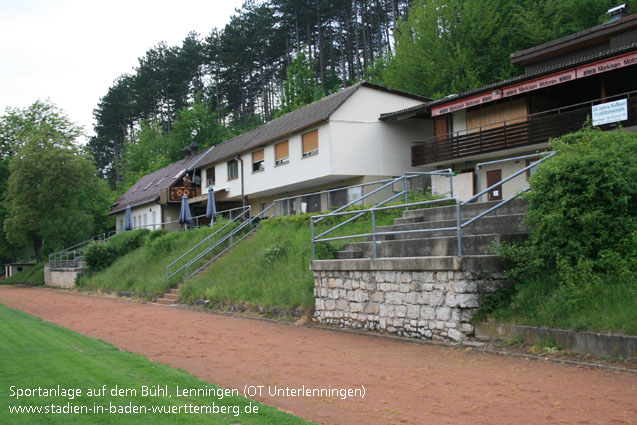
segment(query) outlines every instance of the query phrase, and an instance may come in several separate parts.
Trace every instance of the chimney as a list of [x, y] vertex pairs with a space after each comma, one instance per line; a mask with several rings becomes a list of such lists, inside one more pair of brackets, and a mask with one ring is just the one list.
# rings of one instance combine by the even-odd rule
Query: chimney
[[190, 147], [192, 152], [192, 156], [193, 156], [197, 155], [198, 149], [198, 143], [195, 141], [193, 141]]
[[184, 149], [184, 158], [187, 159], [192, 156], [191, 146], [185, 146]]
[[629, 16], [629, 6], [627, 2], [616, 7], [609, 9], [607, 13], [611, 19], [603, 24], [608, 24], [616, 22], [628, 16]]

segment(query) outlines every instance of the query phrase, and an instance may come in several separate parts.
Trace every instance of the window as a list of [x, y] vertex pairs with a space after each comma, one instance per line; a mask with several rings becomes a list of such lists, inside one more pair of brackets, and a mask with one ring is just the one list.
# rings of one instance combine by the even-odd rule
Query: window
[[234, 159], [227, 162], [228, 174], [228, 180], [238, 179], [238, 161]]
[[124, 226], [123, 219], [119, 219], [119, 230], [124, 230]]
[[302, 156], [304, 158], [314, 155], [318, 154], [318, 129], [309, 132], [302, 135], [302, 147], [303, 151]]
[[214, 166], [207, 169], [206, 170], [206, 185], [209, 186], [214, 186], [215, 184], [215, 168]]
[[146, 227], [147, 225], [147, 215], [145, 212], [143, 215], [143, 226]]
[[275, 165], [280, 165], [289, 163], [289, 142], [290, 141], [286, 140], [275, 145]]
[[135, 228], [136, 228], [136, 218], [134, 215], [132, 218], [132, 227]]
[[156, 211], [153, 211], [152, 214], [152, 220], [153, 230], [155, 230], [156, 220]]
[[[538, 167], [532, 167], [526, 171], [526, 174], [527, 180], [536, 172], [537, 168]], [[526, 166], [528, 167], [530, 165], [535, 163], [539, 161], [541, 159], [538, 157], [534, 158], [531, 158], [526, 160]]]
[[142, 226], [142, 222], [141, 215], [142, 214], [138, 215], [137, 220], [138, 227], [141, 228]]
[[264, 169], [264, 149], [259, 150], [252, 153], [252, 171], [255, 172], [263, 171]]
[[264, 201], [262, 201], [261, 204], [261, 211], [264, 211], [266, 209], [267, 203]]

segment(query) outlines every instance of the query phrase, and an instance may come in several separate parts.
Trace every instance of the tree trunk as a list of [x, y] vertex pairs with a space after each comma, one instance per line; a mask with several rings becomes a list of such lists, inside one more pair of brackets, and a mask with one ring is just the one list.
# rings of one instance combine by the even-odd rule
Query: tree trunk
[[41, 255], [40, 250], [42, 245], [42, 241], [38, 236], [34, 235], [32, 237], [34, 252], [36, 258], [36, 262], [41, 262]]

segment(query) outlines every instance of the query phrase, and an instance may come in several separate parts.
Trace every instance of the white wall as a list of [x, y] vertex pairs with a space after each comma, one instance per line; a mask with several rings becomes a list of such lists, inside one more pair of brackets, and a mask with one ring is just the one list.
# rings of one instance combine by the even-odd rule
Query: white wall
[[[424, 102], [365, 87], [360, 87], [326, 122], [272, 142], [264, 147], [264, 170], [252, 173], [252, 153], [262, 147], [240, 154], [244, 164], [244, 191], [248, 197], [289, 191], [288, 186], [307, 182], [307, 187], [326, 184], [331, 180], [341, 180], [357, 176], [397, 176], [414, 169], [410, 166], [412, 142], [433, 136], [432, 121], [411, 119], [398, 122], [382, 122], [378, 119], [381, 113], [411, 107]], [[227, 181], [227, 160], [215, 164], [215, 190], [227, 188], [228, 196], [220, 199], [239, 199], [241, 195], [241, 178]], [[318, 128], [318, 155], [302, 158], [302, 134]], [[289, 139], [289, 163], [275, 166], [275, 144]], [[204, 165], [200, 171], [204, 185], [207, 177], [205, 170], [211, 165]]]
[[[162, 221], [162, 206], [157, 203], [148, 203], [131, 208], [131, 219], [135, 216], [135, 220], [132, 220], [134, 224], [134, 229], [145, 227], [146, 228], [152, 230], [160, 229], [160, 224]], [[125, 210], [116, 214], [116, 229], [118, 232], [124, 230], [126, 210]], [[146, 215], [146, 226], [144, 226], [144, 215]], [[155, 214], [155, 223], [153, 223], [153, 211]]]
[[[248, 196], [258, 193], [327, 176], [330, 174], [330, 154], [331, 148], [329, 127], [326, 122], [315, 127], [309, 128], [291, 136], [269, 144], [264, 147], [264, 170], [252, 173], [252, 152], [259, 150], [258, 148], [242, 155], [244, 163], [245, 191]], [[303, 158], [302, 153], [302, 134], [318, 128], [318, 154]], [[275, 166], [275, 143], [289, 139], [289, 163]]]
[[409, 119], [398, 121], [383, 122], [378, 119], [381, 113], [391, 110], [402, 109], [421, 104], [418, 100], [401, 97], [382, 91], [361, 87], [330, 118], [330, 140], [332, 144], [331, 173], [338, 175], [363, 175], [396, 176], [401, 175], [406, 171], [417, 171], [411, 165], [411, 146], [413, 142], [433, 136], [432, 120]]

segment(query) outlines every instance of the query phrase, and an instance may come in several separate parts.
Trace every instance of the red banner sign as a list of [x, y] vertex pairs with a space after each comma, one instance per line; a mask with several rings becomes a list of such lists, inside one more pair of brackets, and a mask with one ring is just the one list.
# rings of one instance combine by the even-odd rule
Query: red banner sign
[[495, 90], [491, 93], [478, 95], [463, 99], [459, 101], [437, 106], [431, 109], [432, 116], [436, 116], [464, 109], [481, 104], [488, 103], [494, 100], [502, 98], [509, 97], [582, 78], [628, 66], [637, 64], [637, 52], [636, 52], [587, 65], [539, 78]]

